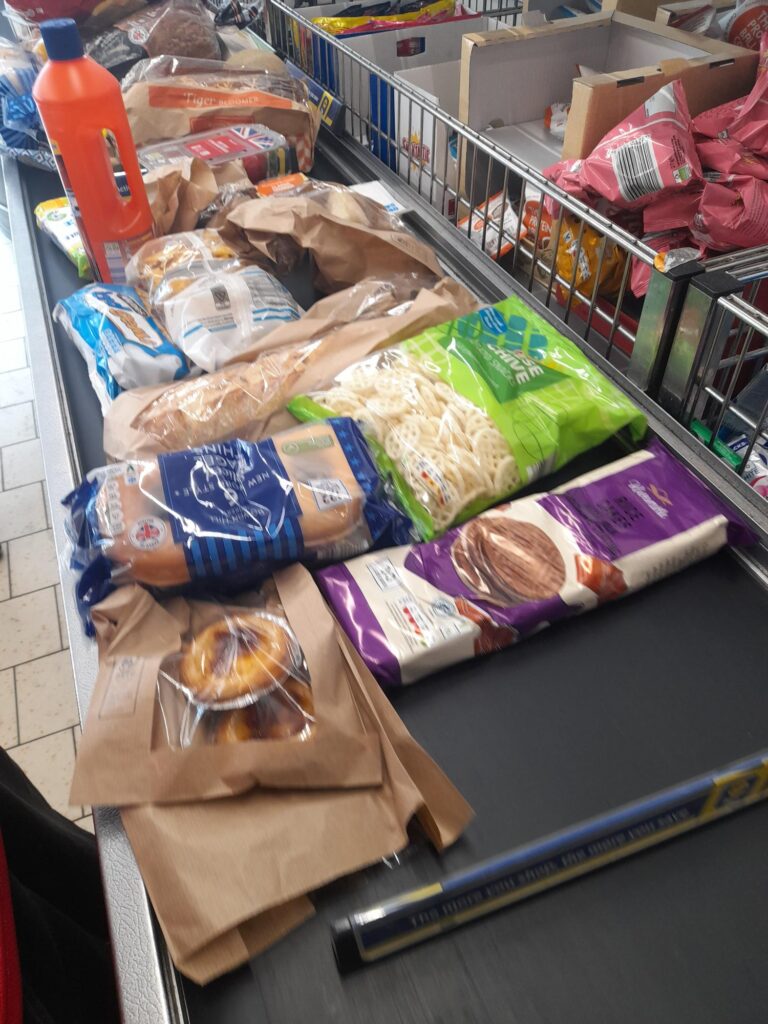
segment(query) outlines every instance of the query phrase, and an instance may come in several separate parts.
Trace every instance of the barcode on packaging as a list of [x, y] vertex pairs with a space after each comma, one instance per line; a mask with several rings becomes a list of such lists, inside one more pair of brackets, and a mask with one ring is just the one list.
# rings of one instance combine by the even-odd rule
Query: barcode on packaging
[[126, 279], [125, 272], [125, 258], [122, 247], [120, 242], [115, 241], [113, 242], [104, 242], [104, 251], [111, 282], [119, 284], [125, 283]]
[[610, 154], [613, 168], [622, 197], [627, 201], [635, 201], [645, 196], [661, 190], [663, 183], [655, 156], [651, 136], [643, 135], [616, 147]]

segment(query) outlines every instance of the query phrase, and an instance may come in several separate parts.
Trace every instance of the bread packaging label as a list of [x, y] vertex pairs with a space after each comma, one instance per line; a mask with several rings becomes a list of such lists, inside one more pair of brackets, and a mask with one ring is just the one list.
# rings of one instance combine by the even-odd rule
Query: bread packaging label
[[352, 674], [335, 624], [307, 570], [294, 565], [257, 593], [239, 596], [236, 603], [171, 599], [161, 604], [136, 585], [119, 589], [93, 611], [99, 650], [99, 671], [79, 751], [72, 787], [73, 802], [124, 806], [149, 801], [161, 803], [221, 798], [256, 787], [306, 789], [379, 785], [382, 779], [379, 736], [362, 719], [352, 692]]
[[448, 665], [502, 648], [554, 622], [632, 592], [707, 557], [725, 545], [750, 542], [750, 533], [734, 514], [655, 440], [648, 448], [578, 478], [548, 494], [533, 495], [490, 510], [432, 542], [382, 551], [319, 571], [317, 581], [350, 638], [377, 679], [387, 686], [405, 685]]

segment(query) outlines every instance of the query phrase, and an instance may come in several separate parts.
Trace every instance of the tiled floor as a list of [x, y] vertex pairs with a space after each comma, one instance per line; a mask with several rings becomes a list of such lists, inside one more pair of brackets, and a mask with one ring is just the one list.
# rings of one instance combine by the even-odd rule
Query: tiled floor
[[79, 732], [73, 677], [61, 607], [56, 558], [43, 484], [44, 472], [24, 336], [24, 326], [11, 243], [0, 233], [0, 457], [0, 539], [3, 557], [0, 561], [0, 742], [53, 806], [85, 828], [93, 830], [89, 808], [69, 806], [68, 795]]

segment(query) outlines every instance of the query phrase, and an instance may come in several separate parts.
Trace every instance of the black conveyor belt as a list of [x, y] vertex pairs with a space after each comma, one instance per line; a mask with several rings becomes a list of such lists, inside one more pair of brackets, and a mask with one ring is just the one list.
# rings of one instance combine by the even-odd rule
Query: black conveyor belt
[[[396, 695], [393, 701], [409, 728], [472, 803], [478, 815], [462, 841], [440, 859], [424, 848], [409, 849], [395, 866], [380, 865], [328, 887], [317, 895], [317, 917], [249, 965], [202, 989], [183, 983], [191, 1024], [537, 1024], [758, 1024], [768, 1013], [768, 870], [768, 806], [764, 805], [548, 893], [350, 977], [339, 979], [330, 947], [329, 923], [343, 914], [481, 859], [768, 746], [768, 595], [731, 555], [723, 554], [637, 595], [546, 631], [513, 649], [442, 673]], [[101, 462], [99, 410], [80, 357], [57, 327], [59, 357], [81, 465], [89, 469]], [[44, 238], [38, 246], [49, 305], [78, 286], [73, 269]], [[613, 442], [568, 467], [561, 480], [623, 453]], [[33, 202], [56, 193], [53, 177], [25, 169], [26, 186]]]

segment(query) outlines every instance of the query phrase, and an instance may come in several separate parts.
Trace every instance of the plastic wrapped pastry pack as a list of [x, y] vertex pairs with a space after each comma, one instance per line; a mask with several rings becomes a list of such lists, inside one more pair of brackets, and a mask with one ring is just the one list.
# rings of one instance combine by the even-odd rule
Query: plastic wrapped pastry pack
[[60, 323], [86, 362], [91, 383], [98, 396], [104, 415], [112, 402], [123, 390], [178, 380], [187, 375], [190, 367], [183, 353], [170, 341], [161, 325], [155, 320], [134, 288], [127, 285], [107, 285], [94, 283], [86, 286], [58, 303], [54, 311], [54, 319]]
[[317, 564], [409, 539], [411, 522], [389, 502], [368, 448], [355, 422], [343, 418], [296, 427], [259, 442], [230, 441], [94, 470], [64, 501], [69, 510], [69, 532], [73, 545], [72, 566], [82, 574], [77, 588], [81, 607], [88, 608], [117, 585], [136, 582], [159, 588], [178, 588], [192, 583], [241, 588], [265, 577], [279, 567], [302, 561]]
[[300, 645], [284, 614], [273, 586], [266, 586], [267, 598], [262, 606], [254, 608], [207, 604], [198, 606], [197, 622], [185, 633], [180, 650], [165, 657], [158, 671], [158, 703], [168, 746], [187, 747], [195, 743], [229, 744], [253, 740], [308, 739], [314, 724], [314, 706], [308, 669]]
[[198, 278], [201, 273], [240, 269], [241, 264], [235, 252], [221, 237], [218, 231], [208, 228], [197, 231], [185, 232], [149, 240], [134, 254], [126, 268], [126, 278], [129, 284], [145, 292], [152, 307], [161, 309], [164, 301], [170, 297], [176, 295]]
[[233, 272], [204, 272], [179, 293], [167, 299], [163, 305], [163, 314], [169, 334], [190, 360], [206, 371], [212, 372], [246, 352], [264, 336], [281, 324], [299, 319], [302, 311], [286, 288], [271, 275], [258, 267], [247, 267]]
[[550, 624], [638, 590], [707, 557], [726, 545], [752, 543], [751, 533], [733, 513], [656, 440], [648, 448], [577, 478], [553, 492], [534, 495], [494, 508], [435, 541], [364, 556], [317, 572], [316, 579], [351, 641], [378, 680], [387, 687], [407, 684], [443, 667], [505, 647]]
[[514, 296], [502, 302], [427, 331], [339, 372], [330, 387], [292, 400], [288, 409], [301, 420], [341, 414], [358, 420], [371, 441], [382, 471], [391, 475], [400, 500], [422, 537], [429, 538], [508, 496], [627, 426], [636, 439], [643, 435], [646, 420], [621, 392], [597, 371], [579, 349]]

